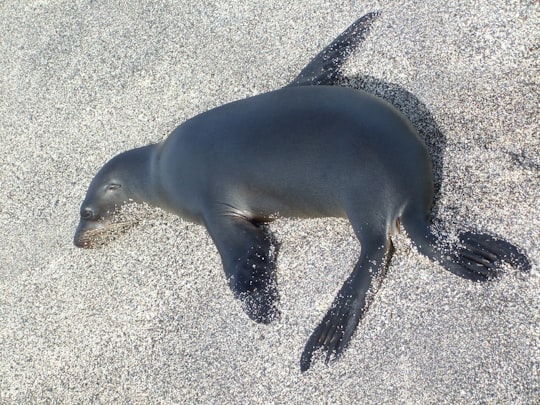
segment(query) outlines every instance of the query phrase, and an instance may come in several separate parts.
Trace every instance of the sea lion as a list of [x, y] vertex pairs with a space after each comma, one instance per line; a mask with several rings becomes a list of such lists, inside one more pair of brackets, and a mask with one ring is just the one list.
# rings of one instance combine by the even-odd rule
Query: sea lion
[[[347, 217], [361, 245], [360, 257], [326, 315], [308, 340], [301, 358], [301, 371], [308, 370], [314, 352], [319, 349], [325, 351], [327, 360], [340, 356], [350, 340], [383, 276], [392, 252], [391, 236], [403, 228], [420, 252], [455, 274], [476, 281], [491, 280], [499, 275], [498, 262], [504, 261], [528, 271], [530, 265], [526, 256], [510, 243], [485, 234], [462, 233], [460, 245], [450, 250], [443, 247], [445, 241], [431, 231], [429, 221], [433, 195], [432, 167], [427, 148], [410, 122], [390, 104], [375, 96], [349, 88], [310, 84], [333, 82], [339, 63], [320, 70], [323, 51], [291, 85], [278, 90], [226, 104], [193, 117], [178, 127], [162, 142], [127, 151], [111, 159], [92, 180], [80, 212], [80, 222], [73, 242], [80, 247], [94, 247], [113, 230], [128, 228], [129, 223], [116, 221], [118, 209], [128, 202], [143, 202], [163, 208], [206, 227], [220, 254], [229, 285], [250, 318], [266, 324], [277, 316], [277, 289], [273, 240], [264, 225], [278, 217]], [[347, 42], [341, 51], [356, 45]], [[348, 53], [338, 52], [344, 58]]]

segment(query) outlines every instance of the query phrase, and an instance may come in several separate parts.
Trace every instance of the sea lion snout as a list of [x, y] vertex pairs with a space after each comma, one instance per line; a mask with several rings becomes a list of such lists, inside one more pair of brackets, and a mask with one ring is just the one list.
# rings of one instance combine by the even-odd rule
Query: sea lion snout
[[73, 242], [76, 247], [83, 248], [93, 248], [101, 244], [96, 243], [96, 239], [99, 239], [99, 234], [103, 233], [103, 225], [100, 225], [98, 222], [89, 220], [89, 213], [83, 216], [84, 210], [81, 214], [81, 219], [77, 228], [75, 232]]
[[138, 222], [134, 220], [118, 222], [109, 222], [101, 220], [87, 220], [82, 217], [75, 232], [73, 242], [76, 247], [90, 249], [100, 247], [107, 244], [118, 237], [123, 234]]

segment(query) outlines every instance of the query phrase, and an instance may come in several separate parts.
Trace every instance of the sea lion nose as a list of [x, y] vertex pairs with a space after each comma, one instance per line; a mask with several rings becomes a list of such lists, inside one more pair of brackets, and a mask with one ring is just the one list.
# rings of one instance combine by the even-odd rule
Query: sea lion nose
[[94, 217], [94, 210], [90, 208], [86, 208], [82, 210], [80, 215], [82, 220], [92, 220]]

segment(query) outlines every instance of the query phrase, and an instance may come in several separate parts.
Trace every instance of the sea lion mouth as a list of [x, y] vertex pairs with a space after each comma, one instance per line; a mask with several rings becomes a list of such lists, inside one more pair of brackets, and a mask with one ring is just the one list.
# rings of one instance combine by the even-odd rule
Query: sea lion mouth
[[82, 220], [76, 230], [74, 237], [74, 245], [80, 248], [85, 248], [89, 249], [101, 247], [116, 239], [136, 224], [136, 221], [129, 221], [108, 223], [98, 222], [88, 223], [90, 222]]

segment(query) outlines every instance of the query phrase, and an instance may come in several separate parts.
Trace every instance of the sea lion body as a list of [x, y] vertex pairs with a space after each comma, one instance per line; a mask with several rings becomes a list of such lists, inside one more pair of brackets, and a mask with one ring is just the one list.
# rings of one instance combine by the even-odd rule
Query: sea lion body
[[143, 202], [163, 208], [205, 226], [219, 251], [228, 283], [249, 317], [258, 322], [267, 323], [276, 318], [278, 297], [275, 268], [275, 243], [265, 224], [277, 217], [347, 217], [361, 244], [359, 259], [328, 311], [307, 342], [301, 358], [301, 371], [309, 369], [314, 351], [322, 348], [328, 360], [344, 351], [381, 281], [393, 250], [390, 237], [401, 228], [405, 230], [419, 251], [456, 275], [476, 281], [486, 281], [499, 276], [498, 263], [505, 261], [526, 271], [531, 267], [527, 257], [510, 243], [486, 234], [466, 232], [459, 234], [460, 244], [452, 246], [430, 230], [429, 217], [433, 196], [433, 183], [431, 161], [425, 145], [410, 122], [390, 104], [370, 94], [348, 88], [327, 86], [337, 83], [340, 67], [367, 32], [377, 13], [371, 13], [359, 19], [311, 61], [287, 87], [214, 108], [183, 123], [162, 142], [124, 152], [107, 162], [92, 180], [82, 205], [74, 242], [78, 247], [93, 247], [107, 242], [110, 234], [126, 230], [133, 223], [118, 219], [118, 210], [128, 202]]
[[414, 204], [421, 203], [425, 211], [429, 210], [433, 190], [429, 156], [425, 146], [410, 123], [390, 105], [380, 99], [366, 93], [343, 87], [308, 86], [285, 88], [224, 105], [194, 117], [177, 128], [155, 151], [156, 169], [153, 181], [159, 182], [165, 207], [183, 216], [202, 223], [207, 214], [221, 212], [225, 215], [237, 215], [253, 221], [266, 222], [278, 216], [293, 217], [348, 217], [348, 213], [369, 211], [368, 206], [378, 206], [389, 224], [393, 223], [408, 201]]

